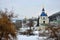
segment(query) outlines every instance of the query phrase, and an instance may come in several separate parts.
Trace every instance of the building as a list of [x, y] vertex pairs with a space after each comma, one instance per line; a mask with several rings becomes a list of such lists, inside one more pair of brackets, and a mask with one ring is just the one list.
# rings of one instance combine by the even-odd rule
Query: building
[[48, 24], [49, 23], [49, 19], [47, 13], [45, 13], [45, 9], [43, 7], [42, 12], [39, 18], [39, 25], [42, 24]]
[[47, 25], [49, 23], [49, 19], [47, 13], [45, 13], [45, 9], [43, 7], [42, 12], [40, 16], [38, 16], [37, 20], [37, 24], [38, 30], [43, 29], [41, 30], [45, 30], [46, 26], [47, 27], [46, 23]]

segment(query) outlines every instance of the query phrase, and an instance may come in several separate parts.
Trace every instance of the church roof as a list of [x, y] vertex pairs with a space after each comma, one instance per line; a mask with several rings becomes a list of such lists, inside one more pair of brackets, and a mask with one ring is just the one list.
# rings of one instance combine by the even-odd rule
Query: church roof
[[42, 12], [40, 16], [46, 16], [48, 15], [44, 12]]
[[42, 12], [40, 16], [47, 16], [47, 13], [46, 15], [45, 11], [43, 7]]

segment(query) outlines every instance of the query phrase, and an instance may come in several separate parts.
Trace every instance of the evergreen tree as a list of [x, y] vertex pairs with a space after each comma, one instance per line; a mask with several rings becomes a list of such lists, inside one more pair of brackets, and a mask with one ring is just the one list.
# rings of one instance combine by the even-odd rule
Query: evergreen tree
[[39, 26], [39, 18], [38, 16], [37, 22], [37, 26]]

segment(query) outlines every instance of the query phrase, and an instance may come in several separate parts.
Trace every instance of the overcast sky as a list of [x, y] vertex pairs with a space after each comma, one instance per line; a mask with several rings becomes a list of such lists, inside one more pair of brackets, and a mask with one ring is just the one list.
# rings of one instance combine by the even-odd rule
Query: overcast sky
[[0, 0], [0, 10], [6, 8], [9, 10], [13, 10], [11, 9], [13, 8], [14, 13], [20, 17], [18, 18], [24, 18], [26, 16], [28, 18], [32, 17], [36, 17], [40, 15], [41, 14], [41, 10], [42, 10], [44, 4], [44, 7], [46, 11], [46, 14], [47, 12], [48, 16], [54, 14], [52, 13], [59, 12], [60, 10], [60, 0]]

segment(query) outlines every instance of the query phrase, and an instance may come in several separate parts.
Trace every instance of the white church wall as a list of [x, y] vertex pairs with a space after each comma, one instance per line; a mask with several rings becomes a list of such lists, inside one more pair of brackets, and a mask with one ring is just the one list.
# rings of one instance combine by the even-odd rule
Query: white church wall
[[40, 16], [39, 23], [42, 24], [43, 24], [43, 22], [44, 20], [46, 25], [47, 24], [49, 23], [49, 18], [46, 16]]

